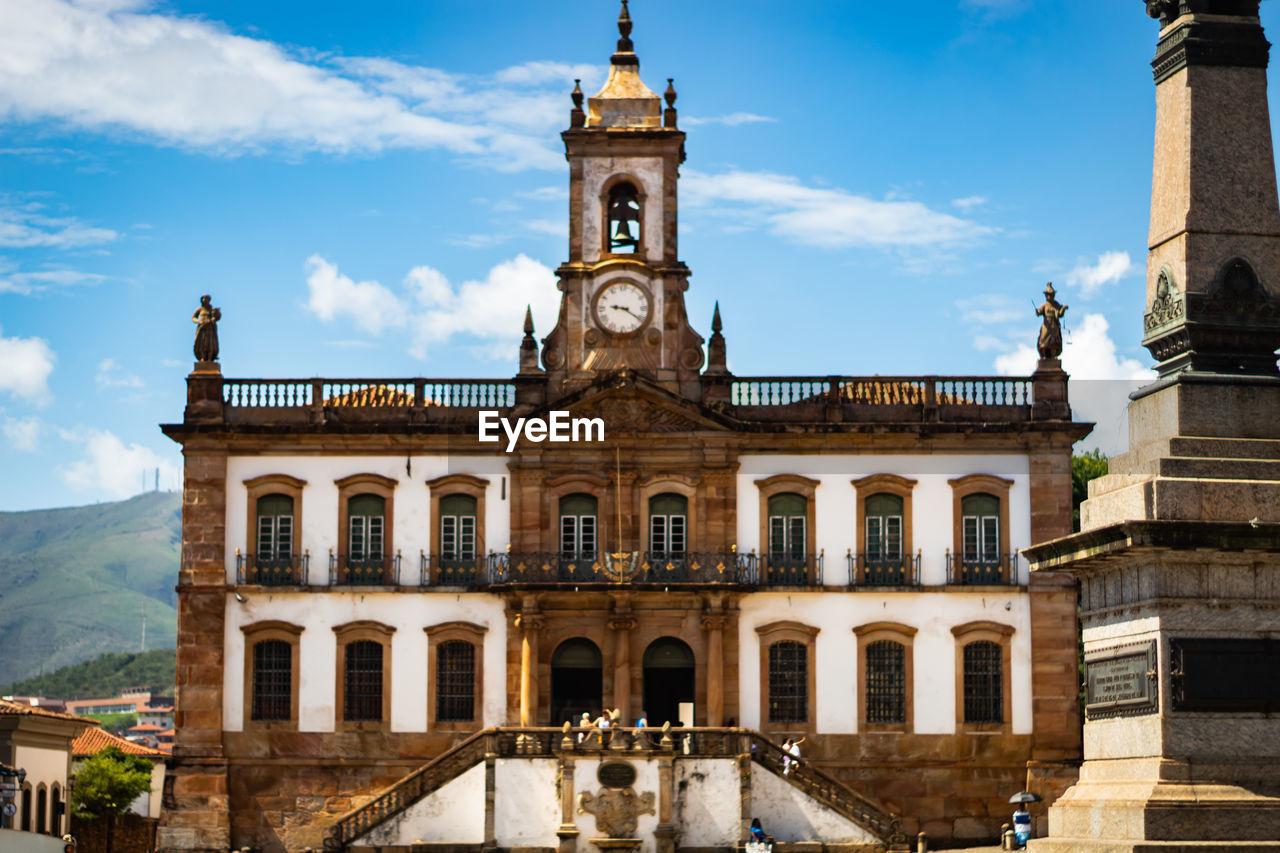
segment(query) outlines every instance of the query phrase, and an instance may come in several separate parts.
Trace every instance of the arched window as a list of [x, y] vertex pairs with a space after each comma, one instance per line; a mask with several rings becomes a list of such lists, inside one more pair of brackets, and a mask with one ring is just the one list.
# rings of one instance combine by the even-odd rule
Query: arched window
[[888, 639], [868, 643], [865, 656], [866, 723], [905, 723], [907, 719], [906, 704], [906, 648], [900, 643]]
[[865, 554], [868, 565], [899, 565], [903, 556], [903, 498], [897, 495], [885, 493], [879, 493], [867, 497], [865, 504]]
[[385, 531], [385, 499], [379, 495], [364, 493], [351, 497], [348, 502], [348, 553], [351, 564], [382, 562], [384, 555]]
[[436, 711], [435, 720], [442, 722], [458, 722], [474, 720], [476, 648], [472, 643], [462, 640], [449, 640], [439, 644], [436, 649]]
[[344, 680], [343, 719], [350, 722], [379, 721], [383, 720], [383, 644], [370, 640], [357, 640], [346, 645], [344, 657]]
[[562, 497], [559, 502], [561, 552], [566, 555], [578, 555], [585, 559], [593, 559], [597, 546], [597, 498], [580, 492]]
[[276, 493], [263, 496], [256, 500], [257, 560], [259, 567], [269, 566], [281, 560], [287, 568], [292, 557], [294, 544], [294, 500], [290, 496]]
[[439, 506], [440, 542], [439, 558], [446, 561], [470, 561], [476, 558], [477, 499], [469, 495], [452, 494], [441, 498]]
[[608, 252], [616, 254], [633, 254], [639, 251], [640, 237], [640, 214], [641, 208], [636, 188], [630, 183], [623, 182], [615, 185], [610, 192], [607, 209], [608, 237]]
[[37, 788], [36, 801], [36, 811], [35, 832], [44, 834], [48, 834], [47, 811], [47, 790], [44, 783], [40, 783]]
[[253, 646], [253, 656], [251, 720], [260, 721], [286, 721], [292, 719], [293, 665], [293, 644], [282, 640], [272, 640], [260, 641]]
[[51, 817], [50, 834], [56, 836], [61, 836], [63, 833], [62, 820], [65, 809], [65, 805], [63, 799], [61, 786], [58, 782], [54, 782], [50, 790]]
[[986, 563], [999, 563], [1001, 555], [1000, 519], [1000, 499], [988, 493], [976, 493], [963, 497], [961, 504], [963, 546], [962, 553], [963, 562], [967, 565]]
[[975, 641], [963, 647], [963, 691], [964, 723], [1004, 723], [1003, 678], [1003, 648], [998, 643], [987, 641]]
[[661, 558], [682, 556], [687, 548], [687, 529], [688, 501], [685, 496], [673, 493], [664, 493], [653, 497], [649, 501], [650, 539], [650, 550]]
[[24, 783], [21, 790], [22, 798], [22, 808], [21, 827], [22, 831], [31, 832], [32, 827], [33, 793], [32, 786], [28, 783]]
[[793, 560], [804, 561], [806, 552], [807, 501], [804, 496], [793, 493], [782, 493], [771, 496], [768, 500], [768, 548], [770, 557], [775, 561], [782, 560]]
[[808, 721], [808, 663], [807, 646], [801, 642], [786, 640], [770, 644], [768, 652], [768, 723], [803, 723]]

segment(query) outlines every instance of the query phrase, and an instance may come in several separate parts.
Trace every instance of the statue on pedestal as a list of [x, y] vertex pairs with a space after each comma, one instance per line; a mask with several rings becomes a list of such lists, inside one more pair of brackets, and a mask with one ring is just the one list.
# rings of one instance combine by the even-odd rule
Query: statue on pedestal
[[219, 348], [217, 329], [217, 323], [221, 318], [221, 309], [211, 306], [211, 296], [206, 294], [201, 297], [201, 304], [192, 315], [192, 320], [197, 326], [193, 350], [196, 360], [203, 362], [212, 362], [218, 360]]
[[1056, 359], [1061, 355], [1063, 347], [1061, 324], [1061, 317], [1068, 311], [1068, 306], [1057, 302], [1055, 298], [1056, 293], [1051, 282], [1045, 288], [1045, 302], [1035, 309], [1036, 315], [1044, 317], [1037, 344], [1040, 359]]

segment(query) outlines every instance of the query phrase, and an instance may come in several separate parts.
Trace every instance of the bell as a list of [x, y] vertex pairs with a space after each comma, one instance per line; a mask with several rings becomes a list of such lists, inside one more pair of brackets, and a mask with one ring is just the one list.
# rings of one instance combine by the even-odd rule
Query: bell
[[632, 234], [630, 228], [630, 220], [625, 219], [617, 220], [616, 230], [612, 241], [615, 247], [626, 246], [635, 247], [637, 244], [637, 240]]

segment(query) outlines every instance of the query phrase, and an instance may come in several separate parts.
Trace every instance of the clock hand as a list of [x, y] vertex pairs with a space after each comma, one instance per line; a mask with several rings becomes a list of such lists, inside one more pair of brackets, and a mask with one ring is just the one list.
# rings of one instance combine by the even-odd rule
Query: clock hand
[[642, 317], [624, 306], [620, 305], [610, 305], [609, 308], [623, 311], [629, 314], [633, 317], [637, 319], [642, 319]]

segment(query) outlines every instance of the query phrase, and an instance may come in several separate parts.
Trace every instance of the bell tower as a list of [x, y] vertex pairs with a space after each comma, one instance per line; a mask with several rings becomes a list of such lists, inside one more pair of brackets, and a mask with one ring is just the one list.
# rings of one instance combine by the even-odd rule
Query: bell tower
[[569, 129], [562, 133], [570, 169], [569, 258], [557, 271], [562, 299], [557, 325], [543, 341], [542, 358], [551, 397], [577, 389], [607, 372], [624, 369], [639, 372], [688, 397], [699, 397], [698, 373], [703, 363], [702, 338], [688, 324], [683, 295], [688, 286], [689, 269], [677, 258], [677, 171], [684, 158], [684, 133], [677, 128], [676, 95], [671, 79], [662, 99], [642, 82], [630, 34], [633, 26], [625, 0], [617, 22], [619, 36], [604, 88], [588, 99], [575, 84]]

